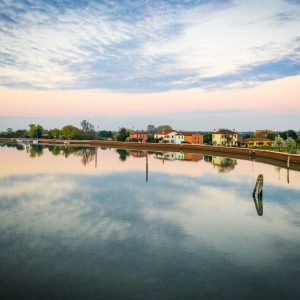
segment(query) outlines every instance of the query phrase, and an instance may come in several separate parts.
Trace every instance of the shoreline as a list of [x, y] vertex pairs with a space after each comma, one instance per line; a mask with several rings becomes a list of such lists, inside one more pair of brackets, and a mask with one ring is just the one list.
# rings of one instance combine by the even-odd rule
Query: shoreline
[[[84, 146], [101, 147], [123, 149], [134, 150], [157, 151], [183, 152], [196, 153], [234, 158], [246, 160], [252, 160], [277, 166], [288, 169], [300, 171], [300, 155], [286, 153], [273, 151], [256, 149], [215, 146], [190, 144], [170, 144], [148, 143], [125, 142], [113, 141], [88, 140], [59, 140], [39, 139], [38, 144], [47, 145], [69, 146], [67, 145], [76, 146]], [[0, 138], [0, 141], [7, 142], [9, 140]], [[12, 139], [8, 142], [15, 142], [17, 139]], [[63, 143], [67, 141], [68, 145]]]

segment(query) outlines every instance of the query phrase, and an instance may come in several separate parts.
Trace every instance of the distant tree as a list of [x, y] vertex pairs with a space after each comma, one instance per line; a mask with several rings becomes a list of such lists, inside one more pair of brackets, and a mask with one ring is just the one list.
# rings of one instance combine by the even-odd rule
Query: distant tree
[[22, 138], [24, 138], [28, 136], [28, 131], [25, 129], [20, 129], [15, 132], [15, 137]]
[[272, 133], [268, 133], [267, 138], [273, 141], [275, 140], [276, 134], [275, 132], [270, 132]]
[[67, 125], [63, 127], [61, 131], [64, 136], [69, 139], [75, 139], [82, 138], [82, 133], [80, 129], [72, 125]]
[[83, 120], [81, 123], [82, 131], [85, 133], [93, 132], [94, 130], [94, 125], [92, 124], [87, 120]]
[[147, 132], [151, 134], [154, 134], [156, 130], [156, 127], [154, 125], [150, 124], [147, 126]]
[[293, 130], [289, 130], [285, 133], [287, 133], [287, 138], [291, 137], [291, 139], [292, 137], [295, 141], [298, 137], [297, 133]]
[[61, 130], [57, 129], [59, 128], [53, 128], [55, 129], [51, 129], [49, 133], [50, 133], [50, 137], [56, 139], [58, 139], [62, 134]]
[[231, 135], [226, 135], [225, 140], [226, 138], [226, 146], [230, 146], [232, 144], [233, 138]]
[[40, 138], [42, 135], [44, 131], [44, 129], [41, 125], [37, 124], [29, 124], [29, 129], [28, 133], [30, 137], [35, 138]]
[[243, 141], [244, 140], [252, 137], [253, 136], [249, 133], [244, 133], [242, 136]]
[[274, 145], [277, 149], [278, 148], [279, 151], [281, 151], [279, 150], [285, 146], [285, 142], [281, 136], [279, 135], [278, 134], [275, 138]]
[[100, 138], [113, 138], [113, 134], [112, 131], [101, 130], [103, 131], [99, 131], [99, 133], [98, 133]]
[[207, 144], [211, 144], [212, 142], [212, 134], [211, 133], [208, 133], [204, 134], [204, 143]]
[[156, 141], [153, 134], [149, 134], [148, 137], [147, 142], [151, 143], [155, 143]]
[[13, 129], [11, 128], [7, 128], [6, 132], [7, 131], [9, 133], [13, 132]]
[[297, 147], [297, 144], [295, 140], [291, 137], [289, 137], [285, 142], [287, 148], [290, 153], [290, 150]]
[[155, 130], [157, 131], [155, 132], [162, 130], [172, 130], [173, 128], [169, 125], [162, 125], [158, 126]]
[[122, 142], [126, 141], [126, 140], [130, 135], [129, 129], [128, 131], [127, 129], [123, 127], [124, 128], [121, 128], [117, 134], [117, 140], [120, 141], [124, 141]]

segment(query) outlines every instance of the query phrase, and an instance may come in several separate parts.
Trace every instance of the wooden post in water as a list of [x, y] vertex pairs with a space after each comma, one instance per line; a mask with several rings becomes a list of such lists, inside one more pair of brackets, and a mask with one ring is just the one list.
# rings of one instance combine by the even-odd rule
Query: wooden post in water
[[146, 155], [146, 182], [148, 182], [148, 152]]
[[258, 195], [262, 195], [263, 193], [263, 174], [259, 174], [257, 178], [257, 180], [253, 191], [253, 195], [255, 195], [256, 191], [258, 191]]
[[[261, 216], [263, 215], [263, 175], [261, 174], [259, 174], [257, 178], [257, 179], [253, 192], [253, 198], [255, 205], [256, 210], [258, 215]], [[259, 199], [256, 199], [256, 190], [257, 192], [257, 198]]]

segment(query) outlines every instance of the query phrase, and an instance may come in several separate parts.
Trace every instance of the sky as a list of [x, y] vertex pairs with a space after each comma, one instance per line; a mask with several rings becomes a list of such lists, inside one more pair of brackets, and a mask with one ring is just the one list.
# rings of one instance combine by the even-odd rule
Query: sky
[[60, 127], [67, 124], [79, 125], [82, 119], [88, 119], [99, 129], [117, 129], [122, 126], [137, 129], [145, 128], [149, 124], [171, 124], [175, 129], [198, 130], [211, 130], [224, 127], [242, 131], [269, 128], [277, 130], [300, 129], [300, 1], [296, 0], [177, 0], [131, 0], [101, 1], [69, 0], [65, 1], [53, 0], [0, 0], [0, 130], [26, 128], [30, 122], [39, 123], [47, 128]]

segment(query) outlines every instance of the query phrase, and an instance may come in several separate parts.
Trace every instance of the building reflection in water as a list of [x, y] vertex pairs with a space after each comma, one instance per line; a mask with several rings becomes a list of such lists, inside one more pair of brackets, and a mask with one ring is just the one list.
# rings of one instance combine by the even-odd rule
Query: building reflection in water
[[154, 158], [159, 159], [160, 159], [164, 162], [165, 160], [170, 161], [180, 160], [181, 161], [190, 161], [197, 162], [202, 160], [203, 159], [203, 155], [197, 153], [193, 153], [175, 152], [155, 152], [154, 154]]
[[212, 156], [212, 164], [218, 168], [218, 171], [223, 173], [232, 171], [235, 167], [237, 164], [237, 160], [232, 158], [215, 156]]

